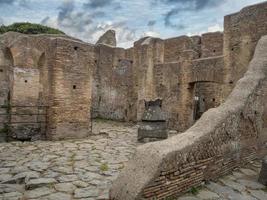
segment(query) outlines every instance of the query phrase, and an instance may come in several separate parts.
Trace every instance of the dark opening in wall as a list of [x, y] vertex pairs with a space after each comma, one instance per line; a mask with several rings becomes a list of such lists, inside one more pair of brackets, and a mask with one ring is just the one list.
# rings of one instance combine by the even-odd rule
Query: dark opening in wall
[[98, 61], [97, 60], [93, 61], [97, 64]]
[[75, 45], [74, 50], [78, 50], [78, 47], [76, 46]]
[[133, 60], [131, 60], [130, 63], [133, 64]]
[[216, 51], [217, 50], [213, 50], [214, 54]]
[[233, 84], [233, 81], [230, 81], [229, 84]]
[[233, 51], [234, 51], [234, 48], [230, 49]]
[[27, 83], [29, 81], [26, 80], [23, 82]]
[[205, 102], [205, 98], [203, 98], [203, 102]]
[[73, 85], [73, 89], [76, 89], [76, 85]]
[[0, 72], [3, 72], [3, 69], [0, 69]]
[[215, 102], [215, 98], [213, 98], [212, 101]]

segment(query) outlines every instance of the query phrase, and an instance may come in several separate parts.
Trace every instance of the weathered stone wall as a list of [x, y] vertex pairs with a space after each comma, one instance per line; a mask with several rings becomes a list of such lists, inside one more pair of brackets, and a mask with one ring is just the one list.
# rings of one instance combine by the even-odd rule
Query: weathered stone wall
[[136, 153], [113, 184], [110, 194], [110, 199], [117, 200], [148, 199], [162, 199], [166, 197], [174, 197], [186, 191], [191, 187], [200, 185], [202, 181], [215, 179], [222, 175], [228, 174], [235, 168], [255, 158], [259, 153], [264, 142], [262, 133], [264, 108], [266, 105], [267, 87], [267, 35], [259, 41], [254, 57], [244, 77], [237, 82], [236, 86], [226, 101], [218, 107], [211, 109], [205, 113], [197, 123], [185, 132], [181, 134], [163, 141], [146, 144], [138, 147]]
[[225, 58], [224, 60], [225, 64], [224, 77], [225, 87], [222, 95], [224, 100], [233, 88], [238, 80], [243, 76], [247, 69], [248, 64], [252, 58], [256, 45], [260, 37], [267, 34], [267, 2], [262, 3], [258, 4], [244, 8], [240, 12], [226, 16], [225, 15], [224, 22], [224, 54]]
[[49, 124], [48, 135], [52, 140], [71, 138], [83, 138], [88, 136], [91, 132], [91, 86], [94, 61], [94, 47], [81, 42], [66, 39], [58, 38], [53, 41], [55, 45], [55, 61], [51, 71], [51, 95], [49, 105]]
[[96, 59], [96, 63], [94, 71], [94, 79], [93, 83], [94, 87], [93, 96], [93, 115], [100, 118], [125, 121], [136, 121], [136, 101], [137, 95], [135, 89], [134, 90], [135, 84], [133, 62], [127, 55], [127, 51], [121, 48], [116, 48], [104, 45], [98, 45], [95, 47]]
[[[220, 32], [208, 33], [198, 36], [189, 37], [185, 36], [177, 37], [164, 40], [157, 38], [146, 37], [135, 42], [133, 47], [129, 49], [116, 48], [108, 45], [101, 44], [94, 46], [66, 36], [54, 36], [48, 35], [28, 36], [16, 33], [9, 33], [1, 36], [1, 40], [10, 50], [15, 72], [11, 77], [15, 78], [11, 83], [10, 93], [12, 106], [28, 104], [32, 106], [36, 105], [57, 107], [59, 101], [61, 105], [57, 109], [66, 107], [66, 118], [59, 117], [58, 126], [52, 122], [50, 128], [59, 133], [58, 139], [63, 137], [64, 127], [71, 127], [81, 124], [82, 136], [86, 136], [86, 122], [69, 113], [75, 110], [69, 107], [75, 104], [74, 91], [86, 100], [83, 102], [78, 99], [78, 103], [82, 109], [80, 116], [85, 117], [89, 110], [84, 106], [92, 103], [92, 116], [107, 119], [129, 121], [140, 121], [144, 111], [144, 102], [161, 98], [163, 102], [163, 108], [168, 117], [168, 128], [184, 131], [196, 121], [196, 108], [199, 103], [194, 100], [201, 96], [202, 111], [205, 111], [223, 102], [237, 80], [242, 77], [251, 58], [256, 44], [261, 35], [267, 33], [266, 18], [267, 3], [248, 7], [235, 14], [225, 17], [225, 30], [224, 34]], [[41, 108], [16, 108], [16, 112], [25, 112], [33, 114]], [[77, 87], [79, 77], [86, 88], [89, 84], [90, 89], [70, 89], [71, 85]], [[42, 120], [34, 115], [22, 118], [29, 122], [35, 122]], [[49, 111], [49, 115], [58, 118], [59, 110], [55, 111]], [[25, 93], [21, 92], [26, 87], [31, 89]], [[115, 41], [114, 31], [111, 38], [105, 38]], [[68, 47], [64, 48], [60, 46], [62, 41]], [[69, 136], [75, 135], [74, 127]], [[92, 90], [92, 102], [88, 98]], [[65, 94], [67, 98], [65, 106], [63, 102]], [[15, 122], [19, 116], [15, 116], [11, 121]], [[86, 69], [93, 69], [89, 73]], [[89, 80], [84, 80], [87, 75]], [[68, 70], [64, 65], [69, 66]], [[82, 57], [87, 55], [87, 59]], [[55, 87], [59, 91], [58, 95]], [[209, 98], [209, 102], [204, 101]]]
[[223, 45], [223, 34], [219, 32], [215, 32], [193, 37], [183, 36], [164, 40], [157, 38], [146, 37], [141, 39], [134, 43], [134, 47], [129, 49], [116, 48], [106, 45], [97, 45], [95, 48], [95, 63], [93, 87], [93, 117], [98, 117], [106, 119], [129, 121], [140, 121], [144, 111], [145, 101], [155, 100], [160, 97], [163, 101], [163, 107], [168, 116], [168, 127], [182, 131], [189, 127], [194, 123], [193, 116], [193, 94], [194, 82], [203, 81], [217, 81], [223, 78], [213, 75], [223, 68], [222, 58], [217, 55], [222, 55]]
[[79, 41], [60, 36], [42, 35], [32, 36], [11, 32], [1, 36], [1, 40], [6, 48], [10, 49], [10, 56], [12, 59], [12, 65], [7, 69], [11, 72], [10, 84], [10, 96], [9, 135], [10, 139], [30, 140], [44, 138], [54, 139], [78, 138], [87, 136], [91, 130], [91, 90], [92, 72], [94, 60], [94, 47]]
[[11, 82], [12, 73], [13, 59], [10, 50], [0, 43], [0, 83], [1, 87], [0, 94], [0, 142], [3, 142], [7, 140], [7, 127], [6, 125], [9, 120], [8, 112], [8, 102], [10, 98]]
[[213, 33], [207, 33], [202, 35], [201, 38], [201, 57], [203, 58], [210, 57], [219, 56], [223, 55], [223, 33], [221, 32], [215, 32]]
[[154, 80], [156, 88], [156, 95], [164, 101], [162, 107], [167, 115], [168, 123], [169, 128], [183, 131], [190, 127], [195, 121], [195, 97], [203, 96], [204, 99], [207, 99], [205, 111], [220, 104], [220, 100], [222, 79], [221, 71], [223, 70], [223, 56], [216, 56], [218, 57], [203, 58], [192, 60], [168, 63], [158, 64], [154, 65]]
[[164, 45], [163, 40], [160, 39], [147, 37], [135, 42], [134, 47], [134, 59], [133, 64], [136, 71], [136, 83], [137, 87], [136, 87], [138, 95], [137, 99], [137, 120], [140, 121], [142, 116], [144, 112], [145, 105], [145, 101], [148, 101], [157, 99], [155, 84], [154, 75], [154, 65], [158, 63], [162, 63], [164, 58], [163, 59]]
[[37, 107], [39, 94], [39, 81], [40, 73], [38, 67], [38, 62], [42, 52], [33, 46], [34, 39], [29, 39], [29, 38], [17, 33], [9, 33], [5, 34], [1, 38], [5, 45], [5, 48], [9, 50], [9, 53], [12, 60], [12, 65], [8, 66], [9, 76], [9, 98], [6, 103], [9, 116], [8, 117], [9, 122], [8, 127], [9, 132], [8, 137], [9, 140], [15, 139], [28, 140], [36, 134], [39, 134], [40, 130], [39, 124], [37, 122], [38, 114], [37, 116], [38, 111]]
[[190, 60], [194, 59], [199, 58], [200, 42], [200, 40], [197, 41], [187, 36], [179, 36], [181, 37], [177, 37], [164, 40], [164, 62], [175, 62], [185, 60]]

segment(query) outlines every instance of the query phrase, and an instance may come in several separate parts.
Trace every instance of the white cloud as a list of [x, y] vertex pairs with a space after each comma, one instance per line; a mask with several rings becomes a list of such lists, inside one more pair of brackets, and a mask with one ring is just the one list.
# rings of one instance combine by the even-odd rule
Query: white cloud
[[223, 27], [218, 24], [215, 24], [215, 25], [208, 27], [208, 32], [212, 32], [223, 31]]
[[160, 37], [160, 33], [153, 31], [146, 31], [148, 32], [144, 32], [142, 36], [143, 37], [147, 37], [147, 36], [159, 38]]
[[212, 32], [223, 31], [223, 27], [218, 24], [214, 24], [216, 25], [213, 25], [209, 27], [205, 30], [197, 32], [190, 32], [185, 35], [192, 37], [190, 36], [201, 35], [208, 32]]

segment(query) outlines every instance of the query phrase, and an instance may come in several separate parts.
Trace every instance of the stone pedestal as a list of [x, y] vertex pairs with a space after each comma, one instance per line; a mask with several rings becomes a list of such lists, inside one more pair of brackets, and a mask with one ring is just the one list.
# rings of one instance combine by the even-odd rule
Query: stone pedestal
[[155, 101], [145, 102], [145, 111], [143, 115], [142, 120], [139, 124], [138, 135], [138, 141], [143, 142], [155, 141], [156, 140], [164, 139], [168, 138], [167, 127], [166, 119], [164, 114], [162, 111], [161, 107], [162, 101], [158, 99], [158, 100]]
[[168, 138], [167, 127], [166, 122], [141, 122], [138, 131], [138, 141], [145, 142], [146, 138], [148, 140], [146, 141], [151, 141], [155, 140], [164, 139]]

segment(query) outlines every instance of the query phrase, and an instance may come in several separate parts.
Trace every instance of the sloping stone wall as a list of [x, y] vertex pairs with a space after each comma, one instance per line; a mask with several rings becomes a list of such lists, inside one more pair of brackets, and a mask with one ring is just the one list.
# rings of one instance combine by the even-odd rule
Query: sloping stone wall
[[257, 157], [263, 142], [262, 127], [267, 124], [263, 124], [264, 108], [266, 106], [267, 86], [267, 36], [263, 36], [259, 41], [254, 56], [244, 77], [238, 81], [234, 89], [226, 101], [219, 107], [211, 109], [204, 114], [197, 123], [185, 132], [181, 134], [163, 141], [146, 144], [137, 148], [137, 151], [114, 183], [110, 192], [110, 199], [115, 200], [154, 199], [176, 196], [186, 191], [193, 186], [200, 185], [202, 181], [206, 180], [215, 179], [220, 176], [228, 173], [233, 169]]

